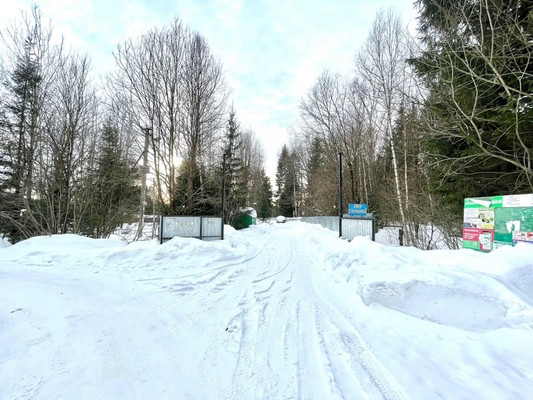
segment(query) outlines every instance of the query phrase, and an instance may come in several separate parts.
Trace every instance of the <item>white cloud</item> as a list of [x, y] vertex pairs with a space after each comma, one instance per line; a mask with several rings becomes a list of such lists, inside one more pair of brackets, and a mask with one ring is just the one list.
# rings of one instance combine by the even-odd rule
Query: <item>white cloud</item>
[[[263, 143], [268, 155], [267, 171], [272, 174], [281, 146], [288, 141], [286, 127], [296, 121], [299, 102], [314, 83], [321, 72], [326, 69], [346, 75], [351, 74], [355, 52], [362, 43], [378, 10], [392, 6], [404, 14], [406, 19], [413, 19], [412, 0], [381, 0], [370, 2], [362, 0], [252, 0], [164, 0], [160, 1], [140, 0], [40, 0], [39, 4], [45, 18], [51, 18], [56, 33], [65, 37], [66, 44], [90, 55], [96, 73], [103, 73], [113, 66], [112, 52], [118, 43], [137, 37], [151, 28], [168, 24], [176, 16], [206, 38], [213, 52], [223, 63], [227, 78], [233, 89], [232, 98], [242, 125], [252, 128]], [[36, 0], [14, 0], [4, 4], [0, 24], [4, 25], [11, 19], [19, 17], [18, 8], [28, 9]]]

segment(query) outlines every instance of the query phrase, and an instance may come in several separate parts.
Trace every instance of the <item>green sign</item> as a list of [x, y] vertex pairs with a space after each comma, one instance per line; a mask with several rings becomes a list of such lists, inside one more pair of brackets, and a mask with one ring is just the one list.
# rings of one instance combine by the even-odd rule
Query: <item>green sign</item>
[[463, 243], [463, 248], [467, 248], [482, 251], [489, 251], [504, 245], [514, 245], [519, 242], [533, 243], [533, 194], [525, 194], [523, 195], [495, 196], [491, 197], [466, 198], [464, 202]]

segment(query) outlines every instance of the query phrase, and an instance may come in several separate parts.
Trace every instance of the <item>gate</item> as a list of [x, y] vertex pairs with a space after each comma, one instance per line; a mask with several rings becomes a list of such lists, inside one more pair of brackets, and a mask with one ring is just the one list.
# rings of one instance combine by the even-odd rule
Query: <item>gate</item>
[[[340, 220], [342, 224], [342, 237], [350, 241], [357, 236], [366, 236], [375, 242], [375, 221], [373, 217], [352, 217], [344, 214], [344, 217]], [[318, 217], [302, 217], [300, 221], [314, 224], [318, 224], [337, 233], [339, 230], [339, 217], [331, 216], [320, 216]]]
[[222, 240], [222, 217], [206, 216], [161, 216], [160, 233], [160, 244], [171, 239], [176, 236], [182, 237], [197, 238], [203, 240]]

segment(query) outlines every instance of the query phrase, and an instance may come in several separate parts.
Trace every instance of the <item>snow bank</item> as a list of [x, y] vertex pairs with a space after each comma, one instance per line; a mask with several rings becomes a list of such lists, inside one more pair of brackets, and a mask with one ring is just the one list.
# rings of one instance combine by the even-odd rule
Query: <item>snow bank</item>
[[533, 326], [533, 314], [531, 314], [533, 278], [533, 247], [525, 245], [514, 248], [502, 248], [490, 254], [480, 253], [469, 250], [443, 250], [423, 251], [413, 248], [393, 248], [362, 238], [355, 238], [345, 249], [329, 251], [326, 257], [337, 279], [353, 283], [365, 305], [377, 304], [421, 319], [466, 330], [483, 331], [522, 325]]

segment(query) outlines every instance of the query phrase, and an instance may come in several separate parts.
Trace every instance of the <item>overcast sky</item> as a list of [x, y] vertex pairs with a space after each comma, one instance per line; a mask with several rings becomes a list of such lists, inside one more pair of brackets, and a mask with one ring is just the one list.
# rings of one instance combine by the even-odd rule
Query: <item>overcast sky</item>
[[174, 17], [179, 17], [186, 25], [202, 34], [207, 40], [212, 51], [223, 63], [226, 77], [232, 89], [231, 99], [242, 127], [254, 130], [267, 152], [267, 173], [273, 177], [278, 156], [283, 144], [288, 142], [287, 129], [298, 118], [298, 104], [323, 70], [327, 69], [347, 76], [351, 74], [355, 52], [363, 43], [377, 12], [381, 9], [394, 8], [408, 24], [416, 18], [412, 0], [8, 0], [3, 0], [0, 15], [0, 30], [20, 16], [20, 9], [29, 10], [32, 4], [39, 4], [45, 20], [50, 18], [56, 35], [64, 35], [66, 44], [87, 53], [91, 58], [95, 75], [113, 69], [112, 51], [128, 38], [136, 38], [153, 27], [168, 25]]

